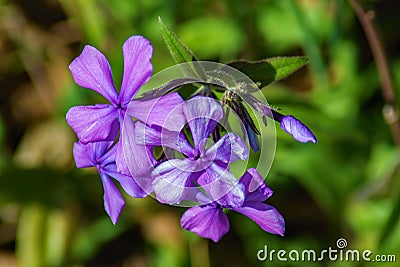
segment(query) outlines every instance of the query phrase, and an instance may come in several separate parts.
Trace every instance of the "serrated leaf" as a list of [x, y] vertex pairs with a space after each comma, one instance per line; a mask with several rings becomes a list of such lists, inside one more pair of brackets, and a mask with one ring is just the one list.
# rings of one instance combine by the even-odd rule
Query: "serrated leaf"
[[197, 61], [197, 59], [193, 53], [189, 50], [172, 30], [164, 23], [160, 17], [159, 18], [159, 24], [161, 28], [163, 38], [174, 60], [177, 64], [188, 62]]
[[[161, 28], [163, 38], [165, 42], [172, 57], [177, 64], [187, 63], [195, 61], [199, 61], [198, 60], [191, 50], [185, 45], [183, 43], [175, 33], [164, 23], [159, 16], [159, 24]], [[206, 78], [205, 72], [199, 64], [193, 64], [189, 67], [185, 67], [184, 70], [187, 75], [204, 79]]]
[[282, 79], [288, 76], [298, 70], [309, 62], [309, 58], [300, 56], [296, 56], [294, 57], [279, 57], [269, 58], [264, 60], [249, 62], [251, 61], [237, 61], [227, 64], [232, 67], [237, 69], [242, 72], [255, 82], [260, 84], [260, 88], [266, 86]]

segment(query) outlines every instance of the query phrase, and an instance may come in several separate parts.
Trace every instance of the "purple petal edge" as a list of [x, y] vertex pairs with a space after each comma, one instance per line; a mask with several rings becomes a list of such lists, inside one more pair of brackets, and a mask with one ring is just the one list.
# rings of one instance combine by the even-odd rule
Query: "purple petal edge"
[[100, 173], [101, 179], [103, 184], [104, 192], [104, 206], [105, 210], [110, 217], [114, 225], [117, 223], [120, 214], [125, 204], [125, 202], [121, 194], [116, 186], [110, 177], [104, 173]]
[[205, 205], [203, 206], [197, 206], [190, 208], [182, 215], [181, 220], [181, 225], [184, 230], [187, 230], [197, 234], [202, 237], [210, 239], [217, 243], [230, 229], [229, 222], [227, 215], [223, 212], [222, 208], [210, 205]]
[[241, 207], [234, 208], [232, 209], [246, 216], [258, 224], [263, 230], [273, 234], [277, 234], [283, 236], [285, 231], [285, 223], [284, 219], [280, 213], [273, 207], [267, 204], [263, 203], [245, 203], [247, 204]]
[[290, 115], [288, 116], [284, 116], [281, 121], [280, 123], [281, 129], [293, 136], [297, 141], [304, 143], [310, 142], [315, 143], [317, 143], [317, 140], [315, 136], [308, 127], [304, 125], [301, 121]]
[[78, 137], [79, 140], [83, 143], [95, 142], [100, 141], [113, 141], [116, 137], [120, 128], [119, 123], [117, 119], [118, 114], [115, 109], [115, 108], [110, 105], [104, 104], [99, 104], [92, 106], [74, 106], [69, 109], [66, 115], [66, 120], [69, 125], [74, 131]]
[[96, 48], [86, 44], [81, 54], [76, 58], [75, 58], [69, 66], [70, 70], [75, 82], [79, 85], [85, 88], [93, 90], [97, 92], [102, 95], [112, 103], [115, 104], [118, 96], [114, 86], [112, 77], [111, 68], [108, 61], [104, 55], [98, 50]]
[[150, 43], [147, 39], [142, 36], [137, 35], [131, 37], [127, 39], [123, 45], [124, 69], [124, 73], [119, 98], [120, 102], [124, 104], [128, 104], [136, 94], [142, 85], [146, 83], [150, 79], [153, 69], [152, 65], [150, 61], [153, 53], [153, 49]]

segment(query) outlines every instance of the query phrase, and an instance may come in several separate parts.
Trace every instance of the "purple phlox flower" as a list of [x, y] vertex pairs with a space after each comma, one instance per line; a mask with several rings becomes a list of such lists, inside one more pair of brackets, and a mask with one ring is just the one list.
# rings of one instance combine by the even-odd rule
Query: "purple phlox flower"
[[[104, 55], [94, 47], [86, 45], [80, 56], [74, 59], [69, 68], [76, 83], [81, 86], [98, 92], [108, 100], [111, 104], [99, 104], [92, 106], [74, 106], [67, 112], [66, 119], [68, 123], [75, 132], [82, 143], [101, 141], [114, 141], [120, 129], [130, 130], [134, 129], [132, 120], [124, 129], [123, 125], [125, 114], [150, 124], [162, 125], [165, 118], [164, 114], [184, 100], [176, 93], [169, 94], [165, 96], [144, 101], [132, 100], [139, 90], [149, 79], [152, 73], [152, 65], [150, 61], [153, 49], [149, 41], [141, 36], [131, 36], [123, 45], [124, 70], [121, 88], [118, 94], [114, 86], [110, 64]], [[135, 134], [130, 132], [124, 135], [125, 131], [121, 131], [120, 141], [126, 136], [127, 140], [122, 141], [136, 154], [128, 154], [135, 159], [130, 161], [132, 166], [128, 169], [136, 169], [140, 175], [152, 164], [152, 159], [146, 156], [146, 148], [136, 146], [129, 137]], [[116, 156], [118, 170], [122, 172], [124, 156], [122, 147], [119, 143]]]
[[283, 115], [275, 111], [272, 111], [274, 120], [278, 121], [280, 124], [281, 129], [293, 136], [294, 139], [300, 142], [305, 143], [309, 142], [316, 143], [317, 143], [317, 139], [310, 129], [299, 120], [293, 116], [291, 115]]
[[[242, 176], [236, 190], [244, 191], [244, 200], [240, 203], [238, 201], [236, 205], [228, 204], [232, 202], [226, 199], [230, 197], [231, 192], [219, 200], [203, 205], [189, 208], [182, 216], [181, 221], [181, 225], [183, 229], [193, 232], [205, 238], [208, 238], [217, 243], [229, 230], [229, 221], [227, 216], [222, 209], [229, 209], [240, 213], [246, 216], [255, 222], [264, 230], [270, 233], [283, 236], [285, 229], [285, 224], [282, 215], [273, 207], [264, 203], [273, 193], [271, 189], [267, 187], [264, 181], [256, 169], [251, 168]], [[197, 180], [201, 184], [203, 179], [209, 174], [205, 174]], [[199, 194], [199, 198], [207, 198], [203, 195]]]
[[115, 161], [116, 149], [117, 148], [112, 141], [103, 141], [99, 142], [95, 142], [86, 144], [79, 142], [74, 143], [73, 153], [77, 168], [96, 167], [100, 175], [104, 190], [104, 207], [114, 224], [116, 224], [120, 213], [125, 203], [123, 198], [115, 183], [116, 180], [128, 195], [137, 198], [145, 197], [147, 195], [130, 175], [118, 172]]
[[[164, 128], [151, 127], [147, 127], [143, 124], [137, 122], [136, 142], [141, 145], [166, 147], [183, 154], [183, 158], [170, 158], [157, 166], [152, 173], [153, 180], [152, 184], [158, 200], [163, 203], [172, 204], [180, 203], [183, 200], [194, 200], [198, 191], [196, 179], [206, 172], [209, 178], [207, 185], [210, 189], [211, 199], [215, 200], [229, 192], [234, 188], [238, 181], [228, 170], [229, 163], [241, 159], [246, 159], [248, 156], [248, 150], [243, 140], [238, 136], [232, 133], [225, 134], [215, 143], [207, 147], [207, 143], [211, 134], [223, 116], [223, 111], [221, 105], [215, 100], [211, 98], [199, 96], [193, 98], [182, 104], [184, 116], [188, 124], [193, 141], [193, 146], [189, 143], [184, 134], [180, 131], [170, 131]], [[173, 120], [166, 120], [166, 124], [174, 124], [166, 128], [182, 129], [185, 124], [172, 119]]]
[[111, 104], [100, 104], [93, 106], [76, 106], [71, 108], [67, 113], [66, 118], [68, 123], [76, 133], [80, 141], [84, 143], [109, 140], [107, 141], [114, 141], [120, 127], [118, 120], [122, 124], [125, 113], [128, 105], [142, 85], [147, 82], [151, 75], [152, 71], [152, 65], [150, 61], [153, 49], [149, 41], [141, 36], [132, 36], [123, 44], [124, 68], [124, 74], [121, 88], [118, 94], [114, 86], [111, 69], [108, 61], [104, 55], [94, 47], [86, 44], [80, 56], [74, 59], [69, 67], [75, 82], [81, 86], [96, 91], [108, 100]]
[[274, 120], [280, 123], [281, 129], [291, 135], [296, 140], [303, 143], [311, 142], [313, 143], [317, 143], [317, 139], [310, 129], [299, 120], [291, 115], [284, 115], [267, 105], [262, 103], [250, 94], [241, 95], [246, 102], [251, 106], [257, 110], [262, 117], [263, 115], [264, 124], [266, 124], [266, 117], [269, 117]]
[[317, 143], [317, 139], [310, 129], [299, 120], [290, 115], [286, 116], [278, 112], [276, 108], [272, 108], [259, 100], [247, 92], [238, 94], [234, 91], [226, 90], [222, 98], [222, 102], [227, 105], [238, 114], [242, 122], [252, 150], [256, 152], [259, 150], [259, 141], [257, 135], [261, 135], [253, 120], [242, 101], [245, 102], [256, 110], [262, 116], [264, 124], [267, 125], [267, 116], [280, 123], [281, 129], [290, 134], [296, 140], [303, 143], [311, 142], [313, 143]]

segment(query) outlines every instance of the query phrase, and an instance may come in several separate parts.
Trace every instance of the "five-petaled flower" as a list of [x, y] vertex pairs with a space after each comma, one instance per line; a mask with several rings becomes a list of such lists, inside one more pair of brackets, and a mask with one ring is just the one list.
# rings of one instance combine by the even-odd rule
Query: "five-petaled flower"
[[[258, 224], [261, 228], [269, 233], [283, 235], [285, 230], [285, 224], [282, 215], [273, 207], [264, 203], [273, 193], [271, 189], [267, 187], [263, 179], [256, 169], [251, 168], [242, 176], [236, 187], [244, 192], [244, 200], [233, 205], [229, 200], [231, 192], [216, 201], [207, 204], [189, 208], [182, 216], [181, 221], [181, 225], [183, 229], [191, 231], [203, 237], [211, 239], [217, 243], [229, 230], [229, 221], [227, 216], [222, 209], [229, 209], [240, 213], [248, 217]], [[204, 183], [204, 179], [208, 180], [206, 172], [203, 176], [198, 179], [200, 185]], [[207, 202], [207, 196], [198, 194], [199, 201]]]
[[144, 197], [148, 195], [135, 181], [130, 175], [121, 173], [117, 171], [115, 160], [116, 148], [112, 141], [102, 141], [100, 142], [96, 142], [85, 144], [77, 141], [74, 145], [73, 152], [76, 165], [79, 168], [96, 167], [100, 175], [104, 190], [104, 208], [109, 215], [113, 223], [116, 224], [120, 213], [125, 203], [123, 197], [114, 183], [112, 178], [118, 182], [127, 194], [133, 197], [138, 198]]
[[[234, 188], [237, 183], [237, 179], [228, 171], [229, 163], [240, 159], [245, 160], [248, 156], [248, 150], [245, 143], [240, 137], [235, 134], [231, 133], [226, 134], [210, 147], [206, 148], [210, 136], [223, 116], [223, 110], [220, 104], [214, 99], [207, 97], [198, 96], [191, 99], [182, 104], [184, 116], [190, 129], [193, 142], [193, 146], [189, 143], [182, 132], [171, 131], [161, 128], [151, 128], [139, 123], [136, 133], [136, 143], [149, 146], [162, 146], [174, 149], [184, 155], [184, 159], [173, 158], [163, 162], [155, 168], [152, 173], [153, 181], [153, 189], [156, 194], [158, 200], [164, 203], [175, 204], [183, 200], [194, 200], [195, 196], [198, 192], [196, 179], [206, 172], [210, 178], [208, 184], [203, 186], [209, 187], [212, 200], [215, 200], [223, 196]], [[177, 125], [178, 121], [166, 119], [166, 125], [172, 124], [176, 125], [168, 128], [182, 129], [185, 124]], [[243, 198], [237, 194], [232, 200]]]
[[[80, 56], [74, 59], [69, 67], [76, 83], [81, 86], [98, 92], [108, 100], [111, 104], [99, 104], [92, 106], [74, 106], [67, 112], [66, 119], [68, 123], [75, 132], [82, 143], [101, 141], [114, 141], [118, 135], [119, 130], [122, 129], [120, 139], [124, 141], [124, 118], [126, 114], [149, 124], [163, 125], [164, 113], [183, 102], [182, 98], [176, 93], [144, 101], [132, 100], [142, 86], [148, 81], [152, 73], [152, 65], [150, 61], [153, 49], [149, 41], [141, 36], [131, 36], [123, 45], [124, 70], [121, 88], [118, 94], [114, 86], [110, 64], [104, 55], [94, 47], [86, 45]], [[126, 142], [135, 153], [130, 155], [135, 166], [129, 169], [138, 169], [137, 175], [145, 172], [146, 166], [153, 163], [149, 157], [146, 149], [131, 142], [128, 136]], [[124, 163], [123, 147], [119, 141], [116, 158], [118, 170], [122, 170]], [[130, 129], [134, 129], [134, 125], [126, 125]], [[132, 120], [128, 120], [127, 124], [133, 124]]]

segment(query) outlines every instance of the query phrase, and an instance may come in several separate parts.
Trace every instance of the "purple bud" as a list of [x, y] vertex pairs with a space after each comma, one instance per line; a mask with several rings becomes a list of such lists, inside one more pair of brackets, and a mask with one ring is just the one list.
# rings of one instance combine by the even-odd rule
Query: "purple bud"
[[314, 143], [318, 143], [316, 138], [309, 128], [306, 126], [300, 121], [294, 117], [290, 115], [289, 116], [285, 116], [281, 119], [280, 124], [281, 128], [285, 131], [291, 135], [298, 141], [304, 143], [310, 142]]

